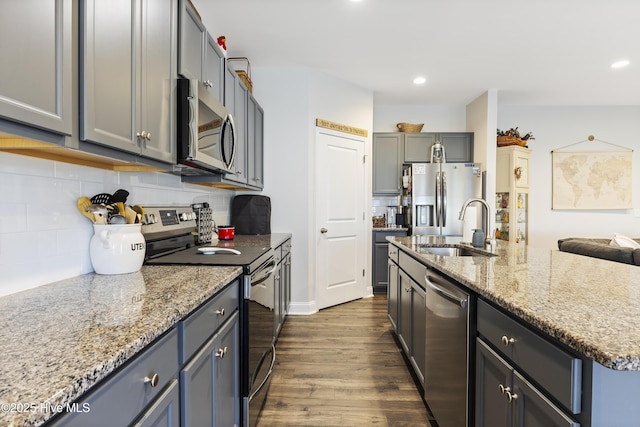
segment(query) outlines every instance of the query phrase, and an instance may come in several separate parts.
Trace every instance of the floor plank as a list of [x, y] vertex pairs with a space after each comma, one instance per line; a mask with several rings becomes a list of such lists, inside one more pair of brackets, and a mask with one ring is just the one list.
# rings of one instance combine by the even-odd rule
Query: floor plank
[[430, 427], [429, 415], [392, 334], [386, 314], [387, 304], [385, 295], [376, 296], [329, 308], [309, 316], [288, 316], [276, 346], [276, 363], [268, 396], [257, 427], [330, 427], [335, 426]]

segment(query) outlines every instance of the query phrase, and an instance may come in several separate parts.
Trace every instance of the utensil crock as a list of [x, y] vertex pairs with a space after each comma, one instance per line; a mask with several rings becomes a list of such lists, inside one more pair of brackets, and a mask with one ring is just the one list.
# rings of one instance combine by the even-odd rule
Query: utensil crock
[[94, 234], [91, 239], [90, 244], [90, 258], [96, 274], [125, 274], [139, 271], [143, 263], [146, 247], [144, 237], [141, 232], [141, 224], [104, 225], [94, 224]]

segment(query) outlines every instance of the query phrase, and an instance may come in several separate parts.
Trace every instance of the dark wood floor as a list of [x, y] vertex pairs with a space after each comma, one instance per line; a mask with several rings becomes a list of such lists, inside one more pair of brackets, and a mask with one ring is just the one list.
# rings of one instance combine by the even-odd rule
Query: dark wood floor
[[269, 393], [257, 427], [362, 426], [417, 427], [430, 426], [428, 413], [391, 332], [391, 327], [386, 315], [387, 305], [385, 296], [377, 295], [372, 298], [363, 299], [326, 309], [309, 316], [288, 316], [276, 346], [277, 358]]

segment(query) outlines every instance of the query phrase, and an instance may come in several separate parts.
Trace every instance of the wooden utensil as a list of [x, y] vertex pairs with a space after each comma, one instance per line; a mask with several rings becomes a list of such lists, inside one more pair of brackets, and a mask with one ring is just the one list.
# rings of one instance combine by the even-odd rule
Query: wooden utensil
[[125, 213], [126, 223], [129, 224], [133, 224], [136, 222], [137, 212], [133, 210], [130, 206], [126, 206], [125, 209]]
[[94, 215], [86, 210], [92, 205], [91, 201], [87, 196], [80, 197], [77, 201], [77, 206], [80, 212], [86, 217], [93, 222], [95, 222]]

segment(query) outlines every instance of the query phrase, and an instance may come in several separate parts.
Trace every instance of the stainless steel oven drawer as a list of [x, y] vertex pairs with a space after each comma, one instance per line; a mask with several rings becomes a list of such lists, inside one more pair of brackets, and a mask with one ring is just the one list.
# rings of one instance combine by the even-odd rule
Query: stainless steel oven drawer
[[180, 340], [180, 364], [182, 365], [188, 361], [196, 352], [216, 331], [226, 320], [230, 318], [239, 307], [240, 291], [240, 280], [236, 279], [202, 306], [184, 320], [178, 324], [178, 328]]
[[525, 373], [574, 414], [581, 413], [581, 393], [582, 361], [554, 344], [537, 333], [480, 299], [477, 305], [477, 326], [480, 336], [486, 341], [493, 345], [501, 355], [507, 357], [521, 372]]

